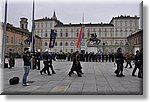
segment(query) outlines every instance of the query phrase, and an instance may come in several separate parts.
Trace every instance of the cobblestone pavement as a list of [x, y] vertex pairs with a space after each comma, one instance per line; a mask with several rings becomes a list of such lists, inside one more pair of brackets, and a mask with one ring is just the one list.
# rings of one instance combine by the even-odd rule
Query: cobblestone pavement
[[[45, 75], [47, 74], [40, 75], [39, 70], [30, 70], [29, 76], [28, 78], [30, 85], [31, 86], [22, 86], [21, 84], [23, 73], [23, 64], [22, 59], [18, 59], [17, 58], [15, 67], [11, 69], [5, 68], [4, 67], [3, 74], [3, 93], [1, 94], [25, 94], [29, 95], [36, 94], [45, 94], [43, 95], [51, 94], [72, 95], [70, 94], [77, 95], [75, 94], [88, 95], [106, 95], [104, 94], [111, 95], [116, 95], [120, 94], [131, 95], [131, 94], [142, 95], [143, 93], [143, 80], [140, 78], [131, 76], [131, 71], [134, 69], [128, 68], [124, 70], [125, 77], [116, 77], [114, 73], [115, 68], [114, 63], [106, 62], [81, 62], [83, 69], [83, 73], [84, 71], [83, 77], [79, 77], [75, 74], [74, 74], [70, 77], [69, 78], [68, 73], [71, 67], [72, 63], [73, 62], [63, 61], [64, 62], [59, 61], [53, 62], [53, 65], [56, 72], [57, 73], [51, 76]], [[20, 78], [20, 80], [19, 84], [13, 85], [9, 85], [8, 80], [15, 76], [16, 76]], [[41, 62], [41, 68], [43, 68], [42, 61]]]

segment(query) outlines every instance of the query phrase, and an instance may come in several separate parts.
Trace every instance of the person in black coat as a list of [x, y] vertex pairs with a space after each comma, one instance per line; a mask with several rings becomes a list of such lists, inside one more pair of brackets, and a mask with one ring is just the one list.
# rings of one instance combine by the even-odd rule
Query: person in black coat
[[115, 61], [117, 65], [117, 70], [116, 68], [115, 73], [117, 77], [122, 77], [126, 75], [123, 75], [123, 67], [124, 59], [125, 59], [122, 53], [122, 49], [120, 47], [119, 49], [118, 47], [117, 52], [115, 56], [116, 61]]
[[78, 51], [74, 53], [73, 58], [73, 64], [70, 71], [68, 75], [71, 77], [71, 76], [73, 73], [73, 71], [77, 71], [76, 72], [78, 76], [78, 77], [82, 77], [81, 73], [82, 75], [83, 73], [81, 69], [82, 69], [80, 62], [80, 58], [79, 53]]

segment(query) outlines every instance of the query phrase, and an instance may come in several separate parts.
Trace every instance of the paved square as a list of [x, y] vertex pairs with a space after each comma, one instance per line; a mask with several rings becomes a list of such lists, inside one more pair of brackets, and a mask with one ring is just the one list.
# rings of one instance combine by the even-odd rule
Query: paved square
[[[57, 61], [53, 62], [53, 65], [56, 72], [57, 73], [51, 76], [47, 76], [46, 74], [40, 75], [39, 70], [30, 70], [29, 76], [28, 79], [30, 83], [30, 86], [22, 86], [21, 84], [23, 73], [23, 63], [22, 59], [16, 59], [16, 63], [15, 68], [12, 69], [4, 68], [3, 73], [3, 93], [1, 94], [25, 94], [29, 95], [36, 94], [45, 94], [43, 95], [52, 94], [69, 95], [73, 94], [74, 95], [79, 94], [88, 95], [92, 94], [93, 95], [116, 95], [120, 94], [131, 95], [131, 94], [138, 95], [142, 95], [143, 93], [143, 80], [140, 78], [131, 76], [131, 73], [133, 69], [128, 68], [124, 70], [125, 77], [116, 77], [114, 73], [115, 68], [114, 63], [106, 62], [81, 62], [83, 69], [83, 73], [84, 71], [83, 77], [79, 77], [75, 74], [73, 74], [70, 78], [68, 75], [68, 71], [69, 73], [72, 63], [73, 62], [63, 61], [64, 62]], [[9, 84], [8, 80], [13, 77], [16, 76], [20, 78], [20, 83], [16, 85], [9, 85]], [[42, 61], [41, 62], [41, 68], [43, 68]]]

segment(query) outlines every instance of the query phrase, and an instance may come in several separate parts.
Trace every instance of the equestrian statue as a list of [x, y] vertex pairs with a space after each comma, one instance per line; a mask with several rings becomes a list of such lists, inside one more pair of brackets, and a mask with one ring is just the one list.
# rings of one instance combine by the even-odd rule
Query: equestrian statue
[[92, 33], [91, 35], [90, 33], [90, 38], [86, 40], [93, 45], [95, 44], [98, 45], [100, 44], [101, 40], [98, 39], [96, 33]]

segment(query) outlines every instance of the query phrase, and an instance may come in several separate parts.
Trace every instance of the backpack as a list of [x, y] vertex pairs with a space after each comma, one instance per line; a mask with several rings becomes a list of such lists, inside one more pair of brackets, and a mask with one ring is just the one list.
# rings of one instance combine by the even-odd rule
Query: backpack
[[19, 77], [14, 77], [10, 79], [9, 78], [9, 83], [10, 85], [14, 85], [19, 83]]

